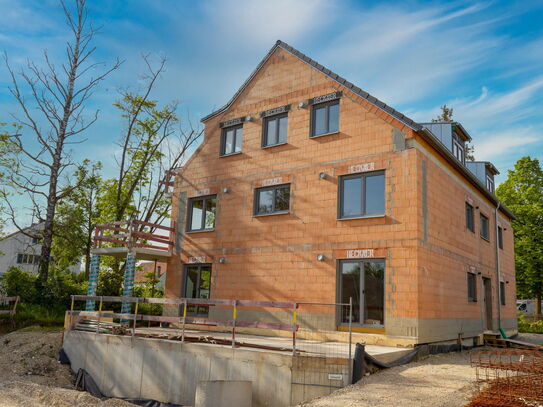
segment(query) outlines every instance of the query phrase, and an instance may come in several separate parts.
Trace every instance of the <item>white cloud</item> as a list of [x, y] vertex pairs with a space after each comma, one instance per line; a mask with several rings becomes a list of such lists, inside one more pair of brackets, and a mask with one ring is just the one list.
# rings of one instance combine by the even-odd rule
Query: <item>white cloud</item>
[[490, 161], [501, 157], [502, 156], [511, 154], [516, 155], [523, 152], [528, 152], [532, 149], [534, 144], [543, 141], [538, 137], [537, 132], [533, 127], [526, 127], [524, 128], [513, 128], [503, 131], [487, 133], [482, 133], [478, 136], [483, 140], [477, 143], [475, 152], [478, 160]]

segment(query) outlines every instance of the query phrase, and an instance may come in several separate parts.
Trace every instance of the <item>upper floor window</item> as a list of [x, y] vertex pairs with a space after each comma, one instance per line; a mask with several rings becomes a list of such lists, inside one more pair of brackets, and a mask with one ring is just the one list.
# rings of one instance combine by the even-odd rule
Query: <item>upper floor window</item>
[[476, 302], [477, 300], [477, 291], [476, 276], [474, 273], [468, 272], [467, 275], [468, 300], [470, 302]]
[[489, 240], [489, 220], [485, 215], [481, 214], [480, 215], [480, 236], [486, 240]]
[[489, 191], [494, 192], [494, 182], [493, 178], [489, 175], [487, 175], [486, 178], [486, 186]]
[[340, 177], [339, 206], [339, 218], [344, 219], [375, 215], [384, 215], [385, 211], [385, 176], [383, 171], [369, 173], [348, 175]]
[[222, 129], [221, 140], [221, 156], [229, 155], [231, 154], [240, 153], [242, 150], [243, 125], [234, 126], [228, 127]]
[[32, 244], [40, 244], [41, 242], [41, 238], [37, 237], [33, 237], [32, 240]]
[[215, 226], [216, 210], [217, 202], [216, 195], [209, 195], [209, 196], [193, 198], [189, 199], [187, 223], [187, 231], [206, 231], [213, 230]]
[[465, 208], [466, 214], [466, 228], [471, 231], [475, 232], [474, 210], [473, 206], [467, 203], [466, 204]]
[[503, 249], [503, 229], [500, 227], [498, 227], [498, 245], [500, 249]]
[[311, 137], [315, 137], [335, 133], [339, 131], [339, 98], [331, 101], [313, 105], [311, 115]]
[[287, 143], [288, 117], [287, 113], [277, 115], [264, 118], [263, 140], [262, 147], [267, 147]]
[[290, 184], [285, 184], [281, 185], [275, 185], [275, 186], [259, 188], [255, 190], [254, 216], [262, 215], [284, 213], [288, 213], [290, 204]]
[[461, 162], [464, 163], [465, 161], [465, 153], [464, 146], [462, 143], [455, 139], [453, 139], [453, 153], [456, 158]]

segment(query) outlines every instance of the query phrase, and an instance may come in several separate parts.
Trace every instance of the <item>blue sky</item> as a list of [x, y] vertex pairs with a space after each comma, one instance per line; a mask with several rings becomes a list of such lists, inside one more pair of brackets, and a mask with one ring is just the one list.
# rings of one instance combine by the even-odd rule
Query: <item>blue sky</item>
[[[238, 88], [278, 38], [283, 40], [415, 120], [428, 121], [437, 115], [440, 105], [446, 103], [454, 108], [454, 118], [463, 123], [474, 139], [476, 159], [492, 160], [502, 173], [499, 182], [518, 158], [527, 154], [543, 158], [543, 1], [435, 2], [412, 1], [394, 2], [322, 0], [301, 1], [285, 0], [211, 0], [193, 1], [171, 0], [89, 0], [90, 15], [101, 30], [96, 42], [99, 51], [94, 59], [111, 63], [117, 56], [125, 61], [121, 68], [107, 79], [94, 96], [91, 107], [101, 110], [99, 121], [86, 134], [88, 140], [74, 149], [74, 156], [103, 161], [108, 172], [117, 147], [112, 141], [122, 132], [122, 125], [113, 103], [118, 97], [117, 88], [138, 88], [143, 70], [140, 54], [167, 55], [167, 68], [153, 96], [164, 104], [175, 98], [180, 102], [180, 114], [196, 120], [225, 103]], [[53, 57], [60, 57], [68, 35], [57, 0], [0, 0], [0, 50], [6, 50], [14, 67], [22, 66], [27, 58], [40, 62], [45, 47]], [[0, 121], [9, 121], [9, 114], [18, 112], [7, 90], [7, 71], [0, 66]]]

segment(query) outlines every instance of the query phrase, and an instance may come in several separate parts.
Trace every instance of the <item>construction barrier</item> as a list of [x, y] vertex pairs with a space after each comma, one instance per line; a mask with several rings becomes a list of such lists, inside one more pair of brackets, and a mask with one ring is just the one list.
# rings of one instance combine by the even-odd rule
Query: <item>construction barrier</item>
[[20, 297], [16, 296], [14, 297], [0, 297], [0, 306], [5, 306], [9, 307], [11, 302], [13, 304], [11, 308], [12, 309], [0, 309], [0, 314], [4, 314], [15, 315], [16, 313], [17, 306], [20, 301]]

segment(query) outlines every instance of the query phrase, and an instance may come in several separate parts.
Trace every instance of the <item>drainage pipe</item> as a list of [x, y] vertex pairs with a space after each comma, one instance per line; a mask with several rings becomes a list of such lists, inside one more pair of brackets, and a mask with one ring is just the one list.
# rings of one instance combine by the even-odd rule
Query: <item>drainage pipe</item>
[[498, 330], [501, 330], [502, 326], [501, 325], [501, 306], [502, 302], [501, 295], [501, 272], [500, 268], [499, 237], [498, 233], [499, 229], [498, 222], [498, 211], [502, 202], [498, 202], [497, 206], [495, 209], [495, 247], [496, 267], [496, 271], [497, 301]]

